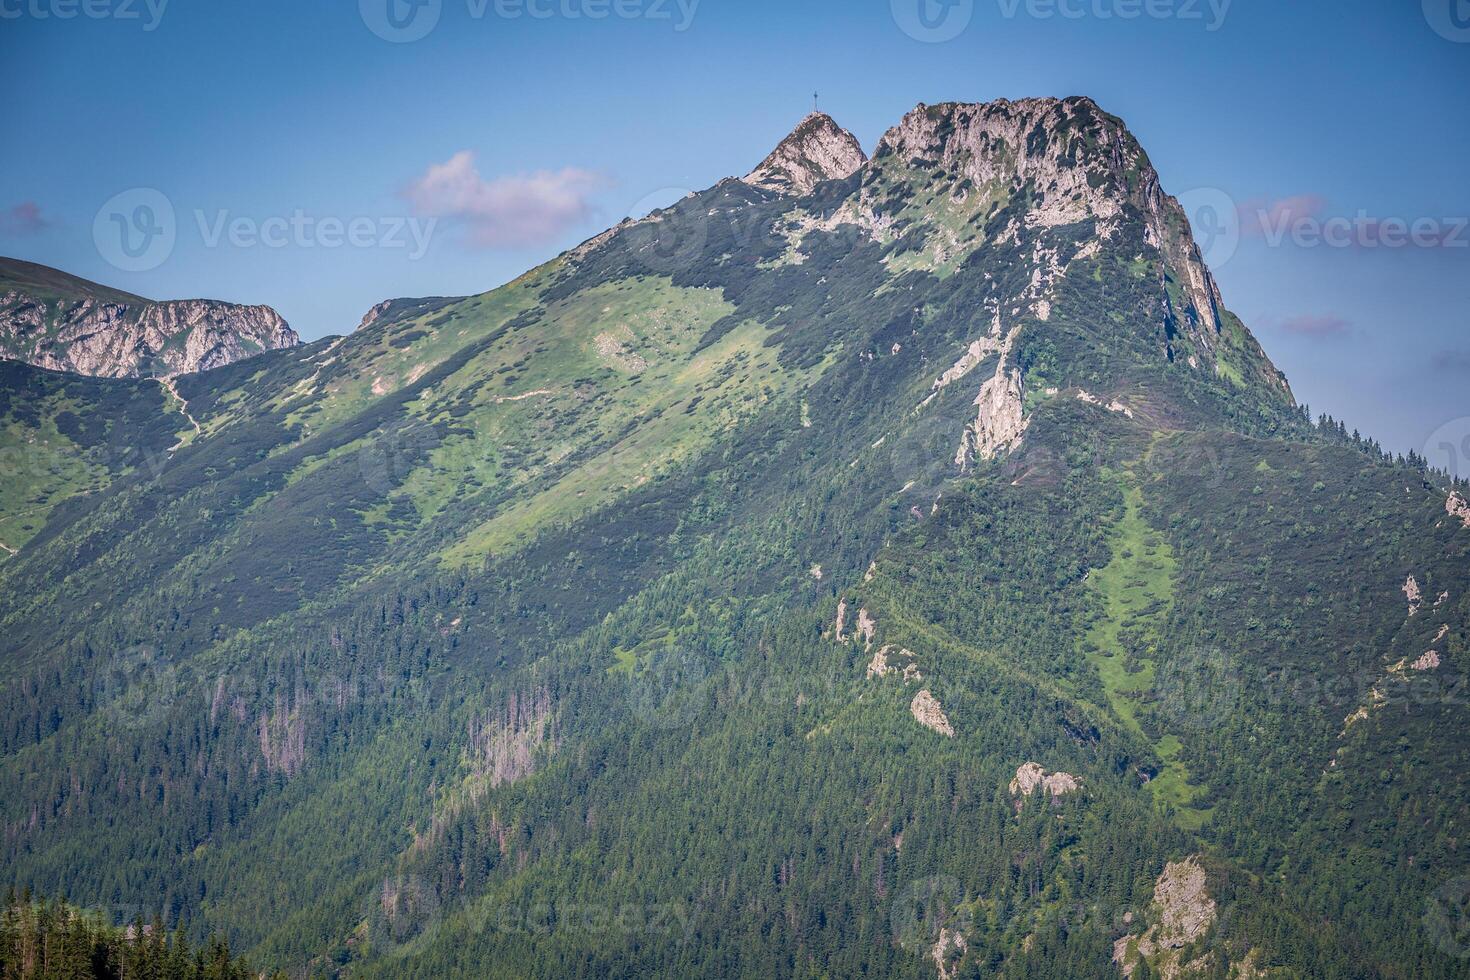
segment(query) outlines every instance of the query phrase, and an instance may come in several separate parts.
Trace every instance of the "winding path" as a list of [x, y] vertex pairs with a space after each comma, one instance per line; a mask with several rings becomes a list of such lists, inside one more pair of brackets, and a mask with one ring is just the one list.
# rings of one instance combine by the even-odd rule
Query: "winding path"
[[[178, 402], [180, 412], [189, 422], [192, 426], [196, 436], [202, 434], [202, 425], [188, 412], [188, 404], [178, 391], [174, 380], [171, 376], [157, 379], [166, 392]], [[175, 452], [185, 444], [187, 437], [181, 436], [178, 441], [167, 451], [171, 454]]]

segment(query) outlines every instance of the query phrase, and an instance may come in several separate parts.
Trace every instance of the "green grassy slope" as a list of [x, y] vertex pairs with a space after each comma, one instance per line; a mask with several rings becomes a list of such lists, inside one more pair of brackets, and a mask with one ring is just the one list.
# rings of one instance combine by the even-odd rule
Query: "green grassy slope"
[[[1204, 853], [1224, 917], [1193, 949], [1223, 974], [1251, 950], [1280, 976], [1455, 976], [1462, 963], [1420, 932], [1424, 901], [1468, 871], [1455, 844], [1465, 813], [1462, 703], [1396, 692], [1455, 683], [1465, 668], [1467, 531], [1447, 519], [1439, 480], [1307, 423], [1245, 332], [1220, 339], [1214, 370], [1187, 364], [1176, 270], [1129, 209], [1095, 252], [1096, 226], [1024, 224], [1027, 185], [999, 187], [970, 214], [931, 207], [945, 172], [885, 159], [800, 201], [727, 182], [482, 296], [397, 301], [360, 332], [178, 380], [193, 427], [175, 413], [161, 467], [123, 469], [75, 506], [60, 507], [0, 574], [0, 844], [9, 877], [89, 903], [146, 902], [193, 931], [224, 930], [258, 962], [322, 974], [381, 976], [935, 976], [934, 944], [962, 935], [943, 964], [957, 976], [1113, 976], [1112, 945], [1144, 917], [1164, 862]], [[1028, 425], [1019, 447], [992, 460], [959, 454], [996, 353], [936, 387], [999, 317], [1014, 336]], [[31, 397], [33, 433], [101, 404], [101, 389]], [[1009, 782], [1028, 761], [1077, 779], [1077, 792], [1018, 800]], [[1060, 266], [1044, 317], [1027, 293], [1042, 250]], [[876, 237], [853, 223], [859, 199], [906, 224]], [[921, 690], [941, 704], [953, 737], [919, 725], [912, 709]], [[1445, 602], [1406, 618], [1405, 576]], [[1438, 643], [1437, 671], [1394, 669]], [[968, 226], [984, 246], [955, 253], [948, 238]], [[874, 654], [886, 645], [895, 674], [870, 677]]]
[[0, 562], [13, 555], [45, 527], [54, 509], [77, 495], [94, 493], [107, 486], [114, 477], [154, 471], [164, 463], [186, 421], [170, 408], [157, 382], [110, 382], [46, 372], [13, 362], [0, 362]]
[[91, 296], [103, 301], [127, 304], [146, 304], [151, 301], [130, 293], [83, 279], [49, 267], [17, 259], [0, 256], [0, 293], [15, 290], [50, 302], [60, 299], [71, 300], [79, 296]]

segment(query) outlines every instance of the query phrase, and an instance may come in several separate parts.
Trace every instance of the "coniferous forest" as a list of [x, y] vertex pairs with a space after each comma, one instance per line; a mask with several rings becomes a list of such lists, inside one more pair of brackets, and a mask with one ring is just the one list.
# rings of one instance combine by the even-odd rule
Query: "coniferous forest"
[[611, 230], [488, 294], [383, 303], [357, 331], [171, 379], [79, 377], [13, 361], [0, 374], [0, 539], [0, 875], [17, 893], [5, 906], [0, 977], [437, 977], [1446, 978], [1466, 976], [1470, 522], [1466, 483], [1310, 411], [1219, 292], [1182, 211], [1123, 122], [1084, 97], [917, 107], [867, 155], [827, 116], [810, 116], [763, 168]]

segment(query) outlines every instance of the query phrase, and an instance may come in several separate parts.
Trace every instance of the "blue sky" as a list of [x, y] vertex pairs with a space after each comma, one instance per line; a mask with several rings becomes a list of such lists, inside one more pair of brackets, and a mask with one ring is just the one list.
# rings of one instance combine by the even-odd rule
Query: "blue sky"
[[[501, 283], [623, 217], [751, 168], [810, 108], [811, 94], [869, 147], [915, 103], [1084, 93], [1129, 122], [1171, 191], [1190, 202], [1226, 203], [1246, 220], [1210, 251], [1229, 306], [1244, 317], [1304, 400], [1400, 450], [1425, 450], [1441, 466], [1470, 453], [1470, 236], [1470, 0], [618, 0], [414, 0], [390, 0], [414, 40], [395, 43], [383, 0], [0, 0], [0, 83], [6, 93], [7, 150], [0, 158], [0, 250], [156, 298], [202, 296], [275, 305], [307, 339], [351, 330], [371, 304], [391, 296], [477, 293]], [[93, 220], [119, 193], [126, 214], [161, 197], [175, 213], [172, 248], [134, 260], [98, 243]], [[1418, 243], [1386, 248], [1376, 234], [1396, 221], [1418, 228]], [[1356, 222], [1339, 244], [1322, 244], [1312, 236], [1337, 218]]]

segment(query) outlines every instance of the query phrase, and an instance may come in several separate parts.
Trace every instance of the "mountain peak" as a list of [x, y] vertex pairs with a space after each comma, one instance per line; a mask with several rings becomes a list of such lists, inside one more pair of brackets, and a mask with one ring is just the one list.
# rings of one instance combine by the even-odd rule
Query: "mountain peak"
[[1039, 98], [973, 103], [919, 104], [881, 137], [875, 157], [893, 156], [909, 163], [941, 164], [947, 169], [957, 169], [978, 185], [1000, 178], [1036, 181], [1041, 191], [1056, 189], [1069, 204], [1057, 223], [1077, 220], [1083, 216], [1110, 218], [1126, 198], [1148, 211], [1153, 203], [1145, 199], [1158, 192], [1157, 177], [1140, 146], [1121, 120], [1103, 111], [1089, 98], [1076, 97], [1067, 99]]
[[874, 161], [892, 162], [898, 167], [955, 174], [979, 189], [1027, 185], [1030, 202], [1022, 222], [1032, 228], [1057, 228], [1081, 222], [1095, 222], [1100, 238], [1109, 239], [1130, 214], [1142, 217], [1148, 242], [1161, 249], [1179, 277], [1206, 347], [1223, 328], [1220, 292], [1194, 244], [1187, 217], [1177, 201], [1163, 191], [1158, 175], [1141, 145], [1121, 119], [1104, 111], [1089, 97], [1033, 98], [976, 103], [920, 104], [880, 138]]
[[867, 158], [857, 139], [825, 113], [813, 112], [806, 116], [760, 165], [743, 179], [748, 184], [781, 194], [805, 195], [823, 181], [848, 177], [866, 163]]

